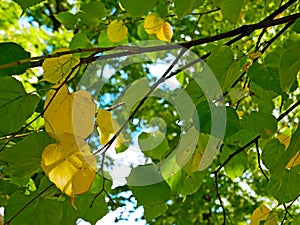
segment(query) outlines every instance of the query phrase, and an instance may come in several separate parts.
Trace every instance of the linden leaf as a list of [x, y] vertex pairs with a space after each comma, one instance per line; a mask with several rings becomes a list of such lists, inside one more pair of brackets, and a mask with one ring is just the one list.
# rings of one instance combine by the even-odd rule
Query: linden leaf
[[49, 178], [59, 189], [70, 197], [74, 198], [74, 195], [83, 193], [88, 191], [94, 180], [96, 172], [97, 161], [94, 155], [90, 151], [88, 144], [81, 138], [76, 138], [71, 134], [64, 134], [63, 138], [59, 143], [53, 144], [46, 146], [42, 154], [41, 167], [46, 174]]
[[[54, 138], [61, 140], [64, 133], [69, 133], [84, 138], [93, 132], [94, 128], [94, 119], [96, 108], [96, 106], [92, 99], [91, 95], [87, 92], [82, 90], [78, 91], [79, 92], [70, 93], [66, 85], [64, 85], [58, 90], [51, 90], [47, 94], [44, 108], [46, 109], [44, 114], [45, 124], [45, 128], [48, 134]], [[51, 104], [48, 106], [49, 102]], [[57, 91], [56, 95], [54, 94]]]
[[[103, 145], [107, 144], [107, 143], [112, 137], [119, 129], [119, 127], [118, 123], [114, 120], [112, 118], [111, 112], [104, 110], [103, 110], [99, 108], [97, 113], [96, 122], [96, 123], [98, 127], [98, 131], [100, 135], [100, 143]], [[117, 148], [121, 146], [122, 142], [124, 142], [124, 139], [121, 133], [117, 138], [116, 148], [117, 146]]]
[[260, 221], [265, 221], [268, 217], [270, 213], [271, 212], [269, 208], [264, 205], [262, 205], [260, 206], [254, 210], [251, 216], [251, 221], [250, 225], [259, 225], [260, 223]]
[[145, 19], [144, 24], [144, 28], [147, 33], [151, 35], [152, 34], [156, 34], [163, 25], [164, 23], [162, 18], [156, 13], [150, 13]]
[[168, 22], [164, 22], [163, 24], [157, 32], [156, 35], [159, 40], [170, 42], [173, 35], [173, 31], [171, 26]]
[[[54, 84], [61, 83], [65, 81], [65, 79], [69, 80], [74, 77], [77, 72], [79, 68], [79, 67], [73, 70], [73, 67], [77, 65], [80, 61], [79, 57], [73, 57], [72, 54], [66, 54], [68, 55], [63, 55], [59, 57], [51, 58], [47, 59], [43, 62], [42, 67], [44, 72], [43, 79], [49, 82]], [[63, 52], [69, 50], [65, 48], [58, 50], [52, 53], [54, 53]]]
[[126, 37], [128, 33], [128, 29], [127, 28], [122, 21], [114, 20], [108, 26], [107, 33], [108, 37], [111, 42], [115, 42], [117, 43], [123, 41]]

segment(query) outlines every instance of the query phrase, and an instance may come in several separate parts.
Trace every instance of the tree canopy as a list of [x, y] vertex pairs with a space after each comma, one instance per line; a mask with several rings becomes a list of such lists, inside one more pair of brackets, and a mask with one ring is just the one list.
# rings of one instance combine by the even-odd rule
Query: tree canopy
[[[116, 223], [141, 206], [144, 214], [135, 220], [145, 224], [246, 224], [257, 225], [300, 224], [300, 144], [299, 110], [300, 98], [300, 3], [296, 0], [197, 0], [184, 1], [178, 0], [90, 0], [86, 1], [72, 0], [2, 0], [0, 7], [0, 125], [0, 205], [4, 211], [0, 224], [15, 225], [74, 225], [82, 219], [93, 224], [114, 210], [124, 210], [115, 219]], [[134, 205], [134, 210], [126, 208], [130, 202]]]

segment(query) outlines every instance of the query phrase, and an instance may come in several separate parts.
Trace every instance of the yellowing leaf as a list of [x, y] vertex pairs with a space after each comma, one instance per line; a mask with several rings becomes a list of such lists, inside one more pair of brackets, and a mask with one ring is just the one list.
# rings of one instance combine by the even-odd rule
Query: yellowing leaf
[[[80, 62], [79, 57], [73, 57], [72, 54], [66, 54], [68, 55], [63, 55], [59, 57], [46, 59], [43, 63], [42, 66], [44, 72], [43, 79], [51, 83], [55, 84], [64, 82], [67, 77], [69, 80], [74, 77], [77, 72], [79, 68], [78, 66], [73, 72], [72, 72], [72, 68], [78, 64]], [[61, 49], [54, 52], [54, 53], [66, 51], [69, 49]], [[71, 71], [72, 73], [70, 76]]]
[[173, 31], [171, 26], [168, 22], [164, 22], [163, 24], [157, 32], [156, 35], [159, 40], [170, 42], [173, 35]]
[[42, 154], [41, 167], [46, 174], [49, 178], [59, 189], [70, 197], [74, 198], [74, 195], [83, 193], [88, 191], [95, 178], [97, 161], [94, 155], [90, 151], [88, 144], [81, 138], [76, 138], [71, 134], [64, 134], [63, 138], [59, 143], [53, 144], [48, 145], [44, 150]]
[[82, 90], [74, 93], [70, 93], [66, 85], [65, 85], [55, 94], [56, 90], [50, 90], [46, 96], [45, 107], [50, 103], [50, 104], [44, 114], [45, 124], [45, 128], [48, 134], [55, 138], [59, 140], [61, 139], [64, 133], [69, 133], [84, 138], [93, 132], [94, 128], [94, 121], [96, 106], [92, 99], [91, 95], [87, 92]]
[[[97, 127], [98, 125], [98, 130], [100, 134], [100, 143], [103, 145], [105, 145], [113, 136], [119, 129], [119, 126], [116, 121], [112, 119], [112, 117], [111, 112], [104, 110], [103, 110], [99, 108], [97, 114], [96, 121]], [[117, 138], [117, 140], [116, 147], [120, 147], [122, 142], [124, 142], [124, 139], [121, 133]]]
[[296, 166], [300, 164], [300, 152], [298, 151], [291, 159], [288, 163], [285, 168], [289, 169]]
[[107, 33], [108, 37], [111, 42], [118, 42], [116, 43], [123, 41], [126, 37], [128, 33], [128, 29], [127, 28], [122, 21], [114, 20], [108, 26]]
[[270, 213], [271, 212], [269, 208], [264, 205], [262, 205], [260, 206], [254, 210], [251, 216], [251, 221], [250, 225], [259, 225], [260, 223], [260, 221], [265, 221], [268, 217]]
[[277, 136], [277, 138], [280, 142], [280, 143], [285, 145], [285, 149], [287, 149], [290, 143], [290, 139], [292, 139], [290, 137], [284, 134], [281, 134]]
[[162, 18], [156, 13], [150, 13], [145, 19], [144, 23], [144, 27], [145, 31], [149, 34], [156, 34], [163, 25], [164, 23]]

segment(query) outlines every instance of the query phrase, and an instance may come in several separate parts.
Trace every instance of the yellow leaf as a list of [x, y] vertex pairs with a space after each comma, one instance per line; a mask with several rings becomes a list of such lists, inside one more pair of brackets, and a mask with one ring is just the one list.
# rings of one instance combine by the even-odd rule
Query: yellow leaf
[[156, 34], [161, 27], [162, 27], [164, 23], [162, 18], [156, 13], [150, 13], [145, 19], [144, 23], [144, 27], [145, 31], [149, 34]]
[[251, 216], [251, 221], [250, 225], [259, 225], [260, 223], [260, 221], [265, 221], [268, 217], [270, 213], [271, 212], [269, 208], [264, 205], [262, 205], [260, 206], [254, 210]]
[[53, 144], [46, 146], [42, 154], [41, 167], [46, 174], [49, 178], [59, 189], [70, 197], [74, 198], [74, 195], [83, 193], [88, 191], [95, 178], [97, 161], [94, 155], [90, 151], [88, 144], [81, 138], [76, 138], [71, 134], [64, 134], [63, 138], [59, 143]]
[[173, 35], [173, 31], [171, 26], [168, 22], [164, 22], [163, 24], [157, 32], [156, 35], [159, 40], [170, 42]]
[[300, 164], [300, 152], [298, 151], [291, 159], [288, 163], [285, 168], [288, 169], [289, 169], [296, 166]]
[[[103, 145], [105, 145], [113, 136], [119, 129], [119, 127], [118, 123], [114, 120], [112, 118], [111, 112], [104, 110], [103, 110], [99, 108], [97, 114], [96, 121], [97, 127], [98, 125], [98, 130], [100, 134], [100, 143]], [[122, 142], [124, 142], [125, 141], [121, 133], [117, 138], [117, 140], [116, 147], [120, 147]]]
[[[73, 57], [72, 54], [66, 54], [68, 55], [63, 55], [59, 57], [46, 59], [43, 63], [42, 66], [44, 72], [43, 76], [43, 80], [45, 80], [51, 83], [55, 84], [64, 82], [67, 77], [68, 77], [68, 81], [69, 80], [74, 77], [77, 72], [79, 68], [78, 66], [73, 72], [72, 72], [72, 68], [78, 64], [80, 62], [79, 57]], [[65, 49], [56, 50], [54, 53], [67, 51], [68, 49], [63, 48]], [[71, 71], [72, 73], [70, 76]]]
[[45, 107], [50, 103], [49, 107], [47, 109], [44, 114], [45, 124], [45, 128], [48, 134], [54, 138], [60, 140], [64, 133], [69, 133], [84, 138], [93, 132], [94, 128], [94, 119], [96, 110], [96, 106], [92, 99], [91, 95], [87, 92], [82, 90], [78, 91], [79, 92], [70, 93], [66, 85], [65, 85], [60, 88], [55, 96], [55, 93], [58, 90], [50, 90], [46, 96]]
[[290, 137], [284, 134], [281, 134], [277, 136], [277, 138], [280, 142], [280, 143], [285, 145], [285, 149], [287, 149], [290, 143], [290, 139], [292, 139]]
[[251, 59], [255, 59], [261, 56], [263, 54], [260, 52], [250, 52], [249, 54], [248, 52], [248, 57]]
[[128, 29], [127, 28], [122, 21], [114, 20], [108, 26], [107, 33], [108, 37], [111, 42], [115, 42], [117, 43], [123, 41], [126, 37], [128, 33]]

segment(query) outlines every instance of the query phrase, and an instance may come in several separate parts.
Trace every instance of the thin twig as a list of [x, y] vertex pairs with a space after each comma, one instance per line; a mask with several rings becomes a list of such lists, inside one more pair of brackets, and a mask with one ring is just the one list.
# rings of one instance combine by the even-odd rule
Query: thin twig
[[268, 182], [269, 180], [269, 179], [267, 175], [265, 173], [261, 165], [260, 152], [259, 152], [260, 150], [259, 149], [258, 140], [256, 140], [255, 143], [257, 155], [257, 159], [259, 168], [266, 179]]

